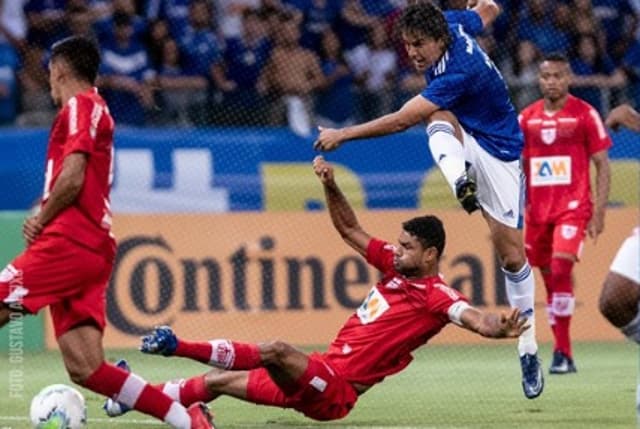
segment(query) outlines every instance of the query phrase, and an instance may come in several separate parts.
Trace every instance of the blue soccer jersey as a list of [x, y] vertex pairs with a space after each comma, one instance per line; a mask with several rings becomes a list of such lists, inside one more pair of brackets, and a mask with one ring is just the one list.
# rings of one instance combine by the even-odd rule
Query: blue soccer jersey
[[483, 26], [479, 15], [472, 11], [446, 11], [445, 16], [450, 28], [451, 44], [440, 60], [426, 71], [425, 77], [428, 84], [422, 93], [424, 97], [444, 110], [449, 110], [455, 115], [466, 132], [474, 137], [482, 148], [495, 157], [504, 161], [511, 161], [519, 159], [523, 146], [523, 136], [518, 124], [516, 111], [510, 99], [507, 87], [498, 69], [473, 38], [482, 32]]

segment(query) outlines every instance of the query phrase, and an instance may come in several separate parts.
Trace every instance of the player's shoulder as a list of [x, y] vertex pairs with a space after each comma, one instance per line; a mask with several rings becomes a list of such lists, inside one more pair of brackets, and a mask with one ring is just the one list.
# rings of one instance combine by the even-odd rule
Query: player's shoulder
[[592, 111], [596, 111], [592, 105], [586, 101], [578, 97], [569, 94], [565, 106], [565, 108], [567, 111], [576, 115], [590, 114]]
[[525, 120], [539, 116], [543, 113], [544, 101], [545, 100], [541, 99], [530, 104], [521, 110], [519, 116], [519, 120]]

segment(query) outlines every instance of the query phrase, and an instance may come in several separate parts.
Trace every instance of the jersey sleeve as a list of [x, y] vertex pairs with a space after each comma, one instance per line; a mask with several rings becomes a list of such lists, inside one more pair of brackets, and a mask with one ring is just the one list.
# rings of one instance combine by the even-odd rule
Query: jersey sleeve
[[64, 150], [64, 156], [74, 153], [79, 152], [90, 154], [95, 151], [95, 146], [96, 128], [103, 110], [101, 107], [88, 97], [74, 97], [69, 100], [67, 107], [68, 132]]
[[430, 312], [438, 314], [444, 318], [457, 324], [460, 324], [460, 316], [465, 309], [470, 307], [467, 299], [456, 290], [444, 284], [445, 283], [435, 282], [431, 291], [427, 299], [427, 306]]
[[466, 87], [469, 75], [459, 72], [453, 72], [453, 73], [442, 75], [428, 83], [427, 87], [422, 91], [421, 95], [425, 98], [444, 110], [449, 110], [456, 105], [467, 89]]
[[393, 270], [393, 264], [394, 246], [387, 242], [374, 238], [372, 238], [368, 243], [366, 259], [368, 263], [377, 268], [381, 272], [385, 273]]
[[586, 131], [588, 148], [587, 148], [589, 155], [592, 155], [603, 150], [607, 150], [611, 147], [612, 143], [600, 116], [598, 112], [593, 107], [589, 107], [583, 118]]
[[450, 24], [460, 24], [466, 33], [474, 37], [480, 35], [484, 29], [480, 15], [476, 12], [472, 10], [450, 10], [444, 12], [445, 19]]

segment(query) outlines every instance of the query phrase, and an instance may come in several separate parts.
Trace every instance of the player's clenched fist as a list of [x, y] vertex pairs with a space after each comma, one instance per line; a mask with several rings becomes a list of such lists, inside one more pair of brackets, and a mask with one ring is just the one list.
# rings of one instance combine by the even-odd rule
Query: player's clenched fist
[[42, 232], [43, 226], [38, 220], [37, 216], [33, 216], [26, 219], [23, 225], [23, 236], [27, 244], [29, 245], [36, 239], [38, 235]]
[[318, 126], [320, 133], [317, 139], [314, 144], [314, 149], [320, 151], [330, 151], [338, 148], [344, 141], [343, 134], [342, 130], [338, 129], [326, 128]]
[[325, 160], [322, 156], [316, 156], [313, 161], [313, 166], [315, 174], [319, 177], [320, 181], [324, 184], [328, 184], [334, 181], [333, 167], [327, 162]]

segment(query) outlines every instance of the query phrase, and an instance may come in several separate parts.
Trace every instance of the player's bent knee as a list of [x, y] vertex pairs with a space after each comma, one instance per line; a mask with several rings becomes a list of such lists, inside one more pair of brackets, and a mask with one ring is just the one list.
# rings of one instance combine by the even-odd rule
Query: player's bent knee
[[520, 252], [513, 251], [505, 253], [502, 257], [502, 265], [505, 270], [511, 272], [519, 272], [526, 263], [526, 259], [522, 253]]
[[268, 348], [270, 361], [280, 363], [284, 361], [288, 356], [292, 354], [295, 350], [291, 345], [283, 341], [275, 340], [268, 344]]
[[638, 302], [639, 298], [636, 285], [625, 279], [613, 273], [609, 273], [603, 285], [599, 299], [599, 311], [610, 323], [619, 328], [624, 326], [629, 323], [637, 316]]

